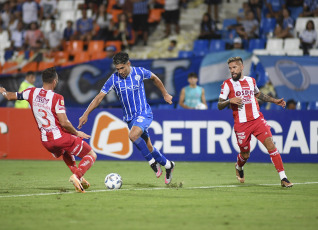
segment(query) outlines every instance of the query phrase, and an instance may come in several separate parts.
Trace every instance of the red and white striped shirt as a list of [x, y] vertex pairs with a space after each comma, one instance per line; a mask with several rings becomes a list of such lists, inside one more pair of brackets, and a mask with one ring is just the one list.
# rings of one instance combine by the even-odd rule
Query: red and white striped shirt
[[236, 97], [242, 98], [243, 102], [243, 106], [239, 106], [234, 104], [230, 104], [233, 111], [234, 123], [242, 123], [256, 119], [261, 115], [258, 102], [254, 95], [260, 92], [257, 86], [254, 78], [245, 76], [238, 81], [235, 81], [231, 78], [224, 81], [221, 88], [221, 92], [219, 97], [225, 100], [228, 98], [230, 99]]
[[22, 94], [23, 99], [29, 102], [35, 119], [38, 125], [38, 127], [41, 133], [41, 137], [42, 141], [46, 141], [55, 140], [61, 138], [65, 132], [59, 122], [57, 115], [59, 113], [65, 113], [64, 98], [63, 96], [54, 92], [50, 90], [46, 90], [42, 88], [38, 88], [32, 87], [34, 88], [29, 88], [23, 91]]

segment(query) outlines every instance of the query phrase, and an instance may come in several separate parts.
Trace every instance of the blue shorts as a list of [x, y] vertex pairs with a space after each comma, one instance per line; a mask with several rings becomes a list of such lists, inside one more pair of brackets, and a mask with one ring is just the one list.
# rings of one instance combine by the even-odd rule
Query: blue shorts
[[133, 126], [137, 126], [141, 128], [143, 132], [141, 136], [144, 139], [148, 139], [149, 136], [148, 129], [153, 119], [153, 115], [151, 114], [148, 114], [144, 115], [140, 115], [135, 118], [127, 123], [130, 130]]

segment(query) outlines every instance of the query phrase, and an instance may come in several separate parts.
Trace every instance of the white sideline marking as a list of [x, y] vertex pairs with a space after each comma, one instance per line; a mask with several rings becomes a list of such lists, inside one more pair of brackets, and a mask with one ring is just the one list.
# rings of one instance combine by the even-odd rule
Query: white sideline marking
[[[248, 185], [229, 185], [211, 186], [191, 187], [187, 187], [177, 188], [180, 189], [184, 189], [188, 190], [197, 189], [202, 189], [223, 188], [231, 188], [242, 187], [261, 186], [280, 186], [280, 184], [260, 184], [250, 185], [246, 184]], [[163, 187], [159, 187], [157, 188], [141, 188], [129, 189], [111, 190], [107, 189], [86, 191], [86, 193], [108, 192], [115, 191], [145, 191], [150, 190], [148, 191], [155, 190], [161, 190], [174, 189], [178, 189], [176, 188]], [[56, 195], [69, 194], [73, 194], [78, 192], [73, 191], [75, 192], [65, 192], [45, 193], [30, 194], [10, 195], [1, 195], [0, 198], [9, 198], [20, 197], [41, 196]], [[318, 184], [318, 182], [304, 182], [302, 183], [292, 183], [295, 185], [303, 185], [314, 184]]]

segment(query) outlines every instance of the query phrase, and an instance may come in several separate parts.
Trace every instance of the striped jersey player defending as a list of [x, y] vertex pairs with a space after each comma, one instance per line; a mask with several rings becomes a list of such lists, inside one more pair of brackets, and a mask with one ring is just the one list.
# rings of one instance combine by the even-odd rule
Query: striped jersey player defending
[[87, 122], [88, 116], [101, 102], [104, 97], [113, 89], [115, 91], [123, 109], [124, 118], [130, 130], [129, 134], [129, 138], [140, 151], [156, 174], [157, 178], [161, 177], [162, 171], [160, 165], [164, 166], [166, 170], [165, 183], [170, 184], [172, 177], [172, 173], [175, 166], [174, 162], [170, 161], [157, 149], [152, 144], [149, 136], [148, 129], [153, 119], [153, 113], [146, 99], [143, 80], [151, 79], [155, 85], [161, 92], [166, 102], [172, 105], [172, 97], [166, 90], [162, 82], [155, 74], [148, 70], [141, 67], [132, 67], [129, 59], [129, 55], [124, 52], [118, 52], [113, 58], [113, 63], [117, 71], [107, 80], [100, 92], [93, 100], [90, 104], [87, 109], [79, 120], [79, 129]]
[[[28, 101], [41, 134], [41, 139], [43, 146], [57, 158], [62, 156], [64, 161], [73, 174], [70, 178], [70, 182], [74, 185], [76, 191], [84, 193], [86, 188], [90, 186], [89, 182], [85, 180], [83, 176], [86, 172], [94, 163], [97, 156], [89, 145], [81, 139], [88, 139], [90, 136], [82, 132], [75, 129], [67, 117], [64, 104], [64, 98], [63, 96], [53, 92], [58, 83], [58, 76], [54, 67], [42, 71], [43, 88], [38, 88], [32, 87], [20, 92], [7, 92], [4, 88], [0, 87], [0, 93], [8, 100], [24, 100]], [[77, 168], [74, 156], [82, 158]]]
[[293, 185], [287, 178], [284, 169], [281, 157], [273, 141], [270, 128], [259, 109], [258, 99], [268, 102], [274, 103], [283, 107], [284, 108], [286, 104], [283, 99], [276, 99], [264, 94], [259, 91], [254, 78], [242, 75], [243, 69], [244, 67], [242, 58], [238, 57], [233, 57], [227, 60], [230, 73], [231, 73], [232, 77], [223, 82], [218, 104], [218, 109], [221, 110], [230, 105], [233, 111], [234, 123], [234, 128], [239, 147], [240, 147], [240, 152], [237, 157], [237, 163], [235, 164], [236, 176], [239, 182], [242, 183], [245, 181], [243, 167], [250, 155], [250, 142], [252, 134], [260, 141], [264, 144], [269, 153], [271, 160], [275, 167], [280, 177], [282, 187], [292, 187]]

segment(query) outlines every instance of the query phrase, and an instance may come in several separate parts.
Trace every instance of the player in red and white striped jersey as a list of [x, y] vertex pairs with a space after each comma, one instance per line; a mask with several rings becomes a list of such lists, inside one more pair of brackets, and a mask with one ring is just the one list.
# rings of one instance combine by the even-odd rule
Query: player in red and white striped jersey
[[[94, 164], [97, 156], [89, 145], [81, 139], [88, 139], [90, 136], [82, 132], [75, 129], [67, 117], [64, 104], [64, 98], [63, 96], [53, 92], [58, 83], [58, 76], [54, 67], [45, 70], [42, 74], [43, 86], [42, 88], [29, 88], [21, 92], [7, 92], [4, 88], [0, 87], [0, 93], [8, 100], [27, 100], [29, 103], [40, 132], [43, 146], [57, 158], [63, 155], [63, 160], [73, 173], [69, 180], [72, 182], [77, 192], [85, 192], [84, 189], [90, 186], [83, 176], [88, 169]], [[74, 156], [82, 158], [77, 168]]]
[[237, 157], [237, 162], [235, 165], [237, 179], [242, 183], [245, 181], [243, 167], [250, 155], [250, 142], [252, 133], [258, 140], [262, 142], [268, 151], [271, 159], [280, 177], [282, 187], [292, 187], [293, 185], [287, 178], [284, 169], [281, 157], [273, 141], [270, 128], [259, 109], [257, 98], [266, 102], [271, 102], [281, 106], [284, 108], [287, 105], [283, 99], [276, 99], [264, 94], [259, 91], [254, 78], [242, 75], [244, 66], [242, 58], [238, 57], [233, 57], [228, 60], [228, 65], [232, 77], [223, 82], [218, 104], [218, 109], [221, 110], [229, 105], [233, 111], [234, 123], [234, 128], [240, 150], [240, 152]]

